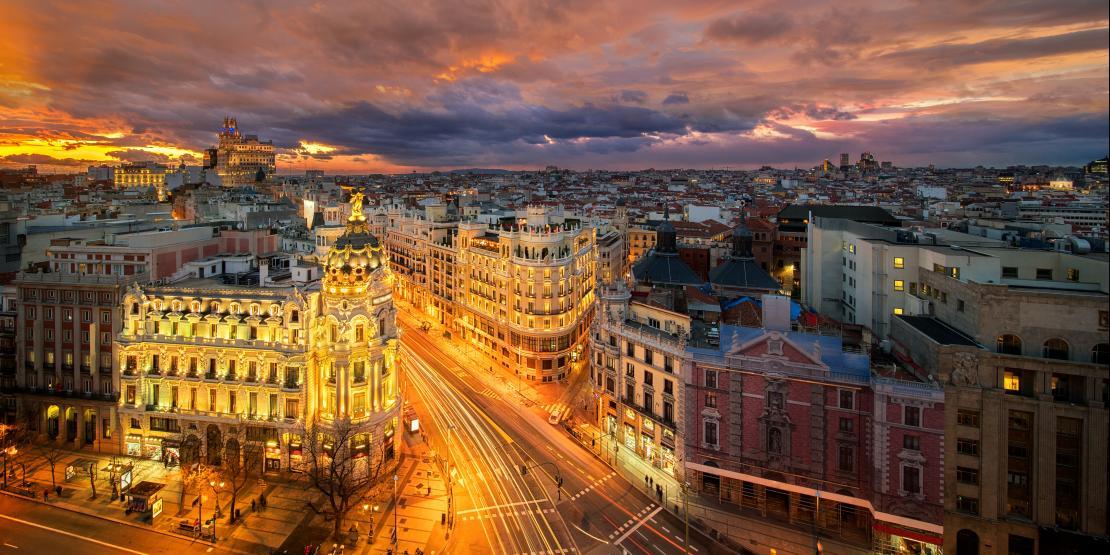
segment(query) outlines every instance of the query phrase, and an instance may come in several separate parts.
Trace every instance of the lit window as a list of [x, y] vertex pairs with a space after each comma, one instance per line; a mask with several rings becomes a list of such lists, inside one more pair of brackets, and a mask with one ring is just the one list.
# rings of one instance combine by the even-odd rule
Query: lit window
[[902, 308], [894, 308], [893, 310], [893, 314], [896, 315], [902, 315], [904, 312]]
[[894, 257], [893, 261], [893, 265], [895, 269], [904, 269], [905, 265], [903, 257]]
[[850, 244], [852, 245], [849, 245], [849, 252], [852, 253], [856, 253], [856, 247], [854, 244]]
[[905, 289], [905, 284], [904, 280], [894, 280], [894, 290], [897, 291], [904, 291]]
[[1017, 392], [1021, 390], [1021, 383], [1020, 375], [1015, 372], [1010, 371], [1006, 371], [1004, 375], [1004, 386], [1005, 390]]

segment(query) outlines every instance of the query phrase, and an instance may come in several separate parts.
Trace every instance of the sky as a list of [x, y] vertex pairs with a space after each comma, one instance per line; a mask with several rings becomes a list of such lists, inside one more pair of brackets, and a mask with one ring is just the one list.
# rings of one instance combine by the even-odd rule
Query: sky
[[1027, 164], [1080, 165], [1110, 151], [1110, 13], [1106, 0], [735, 1], [615, 0], [496, 0], [311, 2], [304, 0], [206, 1], [0, 0], [0, 166], [38, 164], [43, 171], [81, 171], [88, 165], [146, 160], [197, 163], [203, 149], [213, 145], [224, 115], [236, 116], [241, 130], [275, 141], [281, 174], [319, 168], [334, 173], [402, 172], [481, 167], [528, 169], [552, 165], [575, 169], [811, 167], [847, 151], [855, 161], [863, 150], [901, 166], [961, 167]]

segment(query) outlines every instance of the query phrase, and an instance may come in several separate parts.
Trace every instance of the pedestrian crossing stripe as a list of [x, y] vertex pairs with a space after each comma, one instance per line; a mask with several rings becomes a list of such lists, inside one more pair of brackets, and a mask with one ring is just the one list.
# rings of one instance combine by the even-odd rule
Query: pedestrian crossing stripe
[[600, 479], [594, 481], [589, 485], [570, 497], [571, 500], [575, 500], [585, 495], [608, 480], [614, 477], [617, 473], [612, 472], [604, 477]]

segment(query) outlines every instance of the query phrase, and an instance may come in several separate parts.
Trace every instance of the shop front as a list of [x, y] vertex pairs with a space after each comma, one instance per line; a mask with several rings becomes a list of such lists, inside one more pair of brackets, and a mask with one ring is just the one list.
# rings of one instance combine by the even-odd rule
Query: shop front
[[288, 439], [289, 459], [289, 469], [296, 472], [302, 470], [303, 458], [303, 447], [301, 437], [298, 435], [294, 435], [290, 434]]
[[162, 439], [161, 444], [161, 449], [162, 455], [161, 460], [166, 468], [174, 468], [180, 465], [181, 455], [181, 445], [180, 441], [172, 439]]
[[270, 440], [265, 443], [264, 452], [264, 472], [277, 472], [281, 470], [281, 450], [278, 441], [274, 440]]
[[142, 447], [141, 456], [144, 458], [161, 462], [163, 454], [162, 438], [148, 437], [142, 440]]
[[142, 457], [142, 436], [135, 434], [128, 434], [125, 438], [125, 451], [128, 456], [135, 457]]

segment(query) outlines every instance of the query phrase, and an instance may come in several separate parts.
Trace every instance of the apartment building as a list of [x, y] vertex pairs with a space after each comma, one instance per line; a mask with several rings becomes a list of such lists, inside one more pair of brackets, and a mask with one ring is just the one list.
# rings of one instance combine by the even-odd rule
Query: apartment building
[[1078, 553], [1102, 550], [1107, 540], [1107, 455], [1110, 347], [1110, 299], [1106, 256], [1030, 250], [981, 248], [977, 255], [994, 261], [994, 273], [984, 277], [957, 265], [918, 269], [916, 292], [920, 306], [914, 315], [895, 316], [890, 335], [896, 354], [924, 371], [936, 375], [945, 390], [945, 548], [957, 553]]
[[593, 312], [597, 266], [595, 230], [578, 219], [542, 206], [530, 207], [516, 216], [486, 216], [481, 222], [473, 215], [464, 217], [456, 205], [428, 204], [422, 212], [390, 210], [375, 217], [384, 218], [385, 242], [395, 276], [394, 285], [397, 296], [413, 304], [427, 319], [438, 322], [507, 369], [517, 371], [523, 379], [545, 382], [564, 379], [574, 361], [583, 353]]
[[808, 246], [802, 250], [802, 302], [819, 312], [844, 322], [867, 326], [878, 338], [885, 338], [889, 332], [891, 318], [899, 313], [917, 314], [910, 297], [914, 294], [919, 268], [938, 266], [949, 268], [959, 267], [965, 276], [975, 276], [986, 280], [998, 266], [993, 260], [969, 249], [982, 246], [997, 247], [1007, 245], [1005, 241], [940, 229], [920, 231], [877, 225], [840, 218], [815, 217], [807, 224]]

